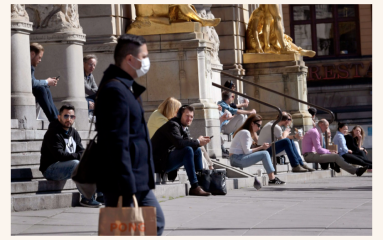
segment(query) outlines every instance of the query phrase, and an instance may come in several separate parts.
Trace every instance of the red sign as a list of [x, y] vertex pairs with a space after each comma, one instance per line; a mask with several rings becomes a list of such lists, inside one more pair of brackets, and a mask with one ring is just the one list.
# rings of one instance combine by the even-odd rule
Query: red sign
[[308, 75], [308, 81], [317, 80], [343, 79], [362, 78], [372, 78], [372, 62], [355, 62], [353, 63], [325, 64], [320, 66], [316, 65], [308, 65], [309, 70]]

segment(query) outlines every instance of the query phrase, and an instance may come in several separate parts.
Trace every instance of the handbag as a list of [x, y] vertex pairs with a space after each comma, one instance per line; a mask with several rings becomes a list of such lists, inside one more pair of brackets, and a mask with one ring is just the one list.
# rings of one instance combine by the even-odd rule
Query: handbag
[[226, 181], [226, 169], [215, 169], [213, 170], [203, 169], [198, 171], [197, 172], [197, 177], [198, 183], [205, 192], [209, 192], [214, 195], [225, 195], [227, 194]]
[[122, 196], [120, 196], [118, 202], [117, 207], [110, 207], [100, 208], [99, 220], [98, 235], [101, 236], [157, 236], [156, 208], [151, 206], [139, 207], [135, 195], [132, 196], [133, 199], [134, 207], [122, 207]]

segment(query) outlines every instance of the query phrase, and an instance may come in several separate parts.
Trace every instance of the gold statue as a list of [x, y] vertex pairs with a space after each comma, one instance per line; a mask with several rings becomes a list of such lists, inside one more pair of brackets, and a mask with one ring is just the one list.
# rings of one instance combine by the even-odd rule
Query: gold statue
[[246, 32], [246, 53], [264, 53], [287, 54], [299, 53], [301, 55], [311, 57], [315, 56], [316, 52], [309, 50], [305, 50], [297, 46], [292, 42], [293, 40], [289, 35], [284, 34], [282, 26], [282, 18], [280, 14], [278, 4], [260, 4], [259, 8], [258, 8], [252, 12]]
[[[156, 24], [165, 25], [171, 25], [172, 23], [189, 22], [193, 21], [201, 23], [202, 26], [216, 26], [220, 23], [221, 19], [219, 18], [209, 19], [205, 19], [198, 16], [197, 12], [194, 6], [190, 4], [134, 4], [136, 12], [136, 19], [129, 27], [127, 31], [130, 34], [131, 30], [136, 28], [140, 29], [143, 27], [153, 27], [158, 25]], [[167, 28], [163, 26], [162, 28], [166, 31]]]

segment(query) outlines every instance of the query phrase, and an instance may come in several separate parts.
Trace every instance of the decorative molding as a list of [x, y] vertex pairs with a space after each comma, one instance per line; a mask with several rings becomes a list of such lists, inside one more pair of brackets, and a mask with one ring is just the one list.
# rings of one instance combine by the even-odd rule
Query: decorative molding
[[17, 22], [21, 21], [25, 22], [29, 22], [29, 17], [27, 12], [25, 9], [25, 4], [11, 4], [11, 21], [17, 21]]
[[83, 48], [83, 52], [114, 52], [116, 44], [98, 44], [92, 45], [94, 44], [90, 44], [88, 45], [84, 45]]
[[34, 31], [38, 33], [66, 32], [73, 33], [82, 34], [83, 32], [79, 22], [78, 9], [78, 4], [26, 4], [26, 10], [30, 18], [33, 23]]
[[33, 26], [32, 22], [16, 21], [11, 21], [11, 29], [14, 30], [18, 30], [33, 31]]
[[86, 36], [85, 34], [71, 33], [54, 33], [52, 34], [31, 34], [30, 39], [31, 42], [44, 42], [61, 41], [78, 42], [82, 42], [82, 43], [86, 41]]

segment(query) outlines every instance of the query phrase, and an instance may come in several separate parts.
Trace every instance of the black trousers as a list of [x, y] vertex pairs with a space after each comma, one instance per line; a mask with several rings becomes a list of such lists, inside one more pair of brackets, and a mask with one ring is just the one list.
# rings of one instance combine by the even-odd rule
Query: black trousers
[[348, 153], [344, 154], [342, 156], [347, 163], [354, 164], [362, 166], [368, 166], [370, 170], [371, 168], [372, 170], [372, 162], [367, 159], [365, 159], [359, 155], [352, 154]]
[[[154, 194], [151, 190], [146, 191], [136, 192], [135, 194], [139, 206], [151, 206], [156, 207], [157, 219], [157, 236], [161, 236], [163, 232], [165, 224], [165, 220], [163, 212]], [[105, 207], [116, 207], [118, 203], [119, 194], [111, 193], [104, 193], [104, 197]], [[133, 200], [131, 195], [127, 196], [122, 195], [123, 199], [123, 206], [126, 207], [133, 207]]]
[[32, 87], [32, 92], [36, 99], [36, 100], [39, 104], [43, 110], [49, 121], [50, 122], [54, 121], [57, 117], [59, 114], [59, 112], [54, 104], [52, 96], [50, 90], [48, 86], [37, 86], [33, 88]]

